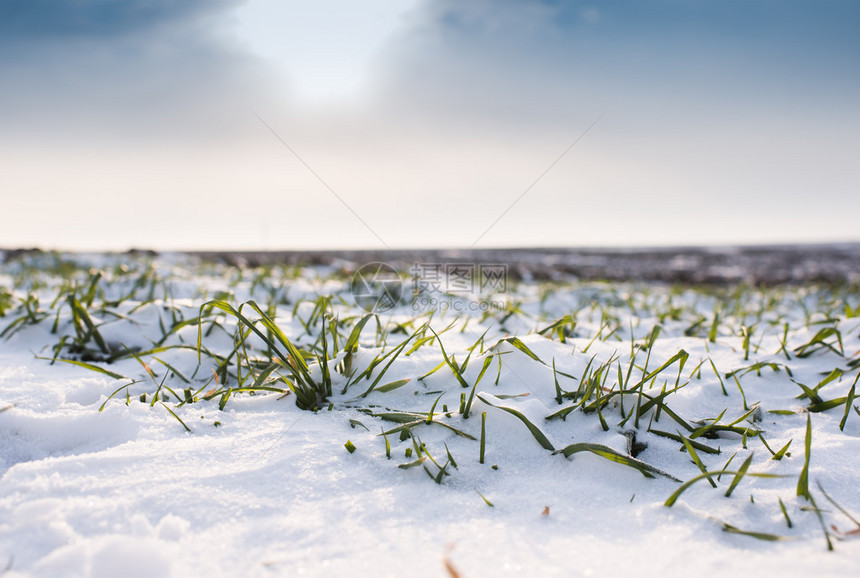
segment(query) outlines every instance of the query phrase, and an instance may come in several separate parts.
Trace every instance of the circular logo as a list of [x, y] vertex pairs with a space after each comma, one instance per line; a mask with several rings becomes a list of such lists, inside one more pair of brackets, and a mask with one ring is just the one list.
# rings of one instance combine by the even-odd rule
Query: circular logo
[[376, 262], [364, 265], [356, 271], [352, 280], [351, 291], [357, 305], [369, 312], [375, 313], [384, 312], [392, 309], [399, 303], [402, 293], [402, 281], [397, 271], [388, 264]]

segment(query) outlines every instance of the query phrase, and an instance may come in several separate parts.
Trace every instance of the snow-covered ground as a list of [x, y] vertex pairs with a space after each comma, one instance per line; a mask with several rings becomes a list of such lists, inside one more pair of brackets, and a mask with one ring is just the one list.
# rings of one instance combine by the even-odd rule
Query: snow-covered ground
[[[527, 575], [592, 576], [749, 574], [758, 576], [853, 575], [860, 571], [859, 494], [860, 412], [853, 397], [860, 361], [860, 296], [855, 288], [698, 289], [652, 285], [587, 283], [513, 284], [493, 296], [436, 294], [436, 313], [408, 302], [368, 319], [353, 350], [346, 341], [366, 313], [352, 301], [349, 276], [333, 268], [237, 270], [175, 258], [36, 255], [7, 262], [0, 271], [0, 563], [7, 576], [292, 576], [298, 575], [449, 576]], [[332, 392], [315, 412], [299, 408], [287, 382], [296, 386], [285, 345], [258, 323], [273, 348], [225, 309], [254, 299], [307, 359], [309, 382], [326, 383], [319, 361], [325, 343]], [[682, 440], [697, 444], [696, 456], [709, 472], [748, 470], [743, 478], [729, 472], [693, 483], [670, 507], [664, 504], [685, 482], [702, 474]], [[262, 317], [246, 305], [241, 312], [251, 323]], [[226, 307], [204, 307], [200, 305], [215, 298]], [[567, 457], [552, 450], [584, 449]]]

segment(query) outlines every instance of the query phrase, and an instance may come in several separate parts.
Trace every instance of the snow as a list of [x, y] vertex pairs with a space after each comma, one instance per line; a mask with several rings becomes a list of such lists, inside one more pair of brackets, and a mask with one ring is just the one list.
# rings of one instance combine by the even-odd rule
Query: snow
[[[27, 325], [0, 342], [0, 410], [0, 507], [0, 564], [9, 576], [292, 576], [349, 575], [400, 576], [492, 575], [593, 576], [751, 574], [758, 576], [848, 575], [860, 569], [860, 541], [846, 536], [828, 553], [820, 523], [796, 489], [803, 462], [807, 416], [812, 422], [811, 490], [827, 524], [846, 534], [855, 526], [819, 492], [816, 481], [847, 511], [860, 518], [856, 456], [860, 454], [860, 417], [851, 410], [844, 431], [839, 430], [844, 406], [810, 414], [785, 370], [740, 375], [748, 405], [759, 402], [763, 421], [742, 424], [761, 428], [774, 452], [791, 440], [790, 456], [775, 462], [758, 438], [728, 434], [701, 441], [722, 451], [719, 455], [699, 454], [709, 470], [720, 470], [734, 452], [733, 471], [753, 452], [751, 472], [781, 474], [783, 478], [744, 478], [729, 498], [724, 495], [733, 476], [724, 475], [716, 490], [703, 481], [689, 488], [672, 508], [662, 505], [680, 484], [666, 477], [646, 478], [636, 470], [583, 451], [568, 458], [544, 450], [519, 418], [481, 401], [516, 409], [538, 427], [558, 450], [573, 442], [599, 443], [626, 455], [632, 420], [620, 428], [621, 413], [611, 405], [602, 411], [610, 427], [604, 431], [595, 413], [572, 412], [565, 421], [544, 419], [572, 402], [556, 403], [551, 358], [559, 371], [580, 377], [592, 356], [596, 365], [618, 356], [625, 372], [630, 359], [631, 335], [640, 344], [671, 303], [708, 316], [702, 335], [685, 336], [690, 319], [666, 319], [651, 352], [650, 371], [683, 348], [690, 354], [680, 382], [690, 382], [666, 399], [672, 410], [690, 420], [713, 418], [728, 407], [723, 424], [745, 414], [737, 385], [725, 377], [726, 397], [707, 360], [711, 358], [722, 374], [766, 360], [788, 365], [795, 380], [812, 387], [837, 366], [846, 374], [821, 388], [823, 399], [845, 397], [858, 371], [847, 364], [860, 348], [860, 318], [832, 313], [808, 319], [797, 301], [819, 306], [821, 293], [810, 287], [787, 290], [761, 318], [752, 338], [758, 348], [747, 361], [737, 329], [746, 319], [725, 314], [715, 344], [706, 339], [716, 297], [654, 285], [559, 284], [545, 300], [538, 284], [508, 290], [524, 311], [504, 322], [469, 312], [445, 333], [455, 314], [433, 316], [445, 350], [461, 364], [484, 329], [487, 349], [512, 330], [547, 366], [505, 342], [496, 346], [503, 362], [498, 385], [495, 359], [478, 385], [469, 420], [456, 413], [462, 388], [448, 366], [419, 381], [443, 359], [436, 343], [397, 358], [378, 385], [411, 377], [407, 386], [358, 398], [371, 383], [363, 380], [341, 395], [346, 378], [334, 372], [333, 406], [314, 413], [297, 408], [294, 396], [234, 394], [220, 412], [217, 398], [179, 406], [175, 397], [150, 406], [156, 383], [133, 357], [100, 366], [130, 378], [122, 380], [50, 359], [61, 335], [75, 335], [68, 308], [61, 308], [57, 334], [50, 333], [56, 310], [38, 325]], [[298, 278], [277, 274], [252, 288], [253, 275], [177, 259], [151, 263], [163, 282], [146, 306], [146, 288], [112, 309], [125, 317], [93, 313], [107, 342], [150, 349], [173, 309], [195, 319], [204, 300], [226, 290], [235, 306], [253, 297], [263, 304], [266, 290], [285, 300], [276, 313], [279, 324], [296, 343], [313, 343], [299, 320], [312, 314], [307, 302], [293, 314], [294, 303], [328, 293], [343, 296], [332, 305], [341, 318], [364, 314], [349, 301], [349, 282], [328, 270], [300, 270]], [[452, 416], [438, 419], [479, 438], [482, 413], [486, 413], [486, 461], [479, 464], [479, 444], [434, 424], [413, 430], [441, 466], [449, 449], [458, 466], [437, 485], [421, 466], [402, 470], [414, 441], [389, 433], [390, 460], [380, 433], [400, 425], [361, 413], [358, 408], [427, 412], [440, 393]], [[636, 437], [649, 445], [637, 458], [686, 482], [701, 473], [677, 442], [648, 432], [643, 420]], [[777, 356], [783, 323], [790, 322], [789, 351], [809, 340], [830, 316], [841, 332], [846, 357], [824, 350], [805, 358]], [[0, 273], [0, 285], [19, 300], [32, 288], [47, 311], [62, 282], [44, 272], [45, 286], [21, 285], [21, 265], [11, 262]], [[129, 258], [129, 279], [113, 273], [114, 256], [77, 256], [78, 263], [106, 270], [105, 300], [128, 292], [143, 266]], [[161, 381], [167, 363], [190, 379], [198, 364], [195, 350], [176, 348], [146, 357]], [[576, 314], [578, 325], [565, 343], [535, 333], [563, 315]], [[610, 303], [620, 328], [611, 338], [591, 340], [602, 325], [600, 310], [588, 308], [595, 299]], [[363, 334], [354, 365], [362, 371], [379, 352], [371, 322]], [[215, 330], [203, 338], [204, 346], [226, 355], [233, 347], [231, 334]], [[172, 333], [165, 343], [196, 346], [197, 328], [191, 324]], [[723, 522], [743, 530], [782, 535], [789, 541], [771, 542], [723, 531]], [[474, 385], [484, 359], [477, 348], [463, 376]], [[659, 375], [654, 388], [672, 387], [678, 374], [677, 363]], [[209, 380], [214, 365], [204, 356], [193, 390]], [[415, 314], [405, 307], [379, 316], [403, 323]], [[652, 427], [672, 433], [681, 428], [664, 414]], [[168, 372], [167, 384], [180, 394], [185, 384]], [[11, 308], [0, 321], [0, 331], [19, 315]], [[386, 352], [409, 335], [391, 333]], [[578, 383], [559, 375], [564, 390], [576, 390]], [[778, 503], [781, 498], [794, 525], [789, 529]], [[48, 265], [33, 257], [31, 267], [47, 271]], [[702, 359], [700, 378], [689, 374]], [[606, 387], [618, 378], [613, 364]], [[357, 447], [353, 454], [344, 449], [348, 439]], [[167, 406], [193, 431], [188, 434]], [[128, 390], [107, 397], [133, 379]], [[794, 410], [790, 416], [768, 410]], [[628, 412], [635, 398], [623, 400]]]

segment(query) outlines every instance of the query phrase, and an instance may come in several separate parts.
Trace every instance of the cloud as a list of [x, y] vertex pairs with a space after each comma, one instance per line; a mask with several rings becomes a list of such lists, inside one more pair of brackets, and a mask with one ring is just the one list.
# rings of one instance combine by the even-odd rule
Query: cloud
[[[858, 207], [854, 195], [860, 175], [847, 161], [846, 151], [857, 150], [860, 125], [860, 71], [854, 62], [860, 42], [852, 27], [860, 23], [860, 6], [850, 3], [705, 2], [696, 0], [591, 2], [488, 0], [427, 2], [413, 17], [412, 24], [390, 47], [379, 95], [388, 113], [397, 116], [415, 137], [445, 143], [450, 158], [467, 157], [476, 149], [486, 151], [483, 162], [473, 161], [475, 173], [486, 175], [484, 187], [451, 185], [462, 196], [473, 194], [487, 200], [490, 213], [498, 214], [605, 110], [608, 115], [518, 204], [482, 242], [505, 244], [514, 230], [546, 243], [551, 233], [562, 243], [684, 242], [684, 238], [708, 242], [737, 240], [743, 235], [785, 240], [804, 221], [804, 234], [823, 238], [828, 228], [817, 207], [809, 207], [810, 190], [827, 206]], [[645, 220], [656, 225], [647, 233], [640, 230]]]
[[383, 82], [393, 105], [439, 117], [482, 119], [521, 118], [527, 124], [537, 122], [553, 125], [571, 108], [674, 108], [678, 102], [737, 101], [787, 103], [816, 91], [837, 96], [860, 86], [860, 74], [853, 57], [860, 49], [860, 38], [854, 33], [860, 22], [860, 5], [848, 2], [767, 2], [706, 2], [695, 0], [668, 0], [653, 2], [622, 0], [606, 3], [590, 1], [522, 0], [441, 0], [426, 3], [392, 49]]
[[230, 32], [232, 11], [240, 4], [232, 0], [128, 0], [58, 0], [13, 1], [0, 2], [0, 69], [6, 88], [0, 95], [0, 120], [14, 137], [94, 138], [119, 137], [130, 140], [138, 137], [172, 138], [184, 132], [199, 132], [225, 116], [225, 110], [240, 107], [253, 88], [265, 93], [266, 74], [258, 60], [248, 55]]
[[237, 4], [235, 0], [112, 0], [8, 0], [0, 4], [0, 37], [4, 43], [15, 42], [28, 42], [64, 39], [75, 37], [114, 37], [152, 29], [158, 26], [179, 21], [199, 20]]

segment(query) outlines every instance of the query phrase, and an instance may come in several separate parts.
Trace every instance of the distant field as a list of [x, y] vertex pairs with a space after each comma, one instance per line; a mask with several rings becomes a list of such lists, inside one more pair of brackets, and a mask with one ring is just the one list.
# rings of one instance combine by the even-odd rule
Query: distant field
[[227, 263], [248, 265], [353, 263], [357, 265], [375, 261], [390, 263], [406, 271], [413, 262], [507, 263], [513, 276], [535, 280], [571, 280], [660, 281], [674, 283], [701, 283], [722, 284], [743, 282], [753, 284], [805, 283], [812, 282], [839, 283], [860, 281], [860, 244], [839, 244], [733, 247], [593, 249], [557, 248], [533, 249], [506, 249], [351, 251], [198, 252], [194, 255]]

